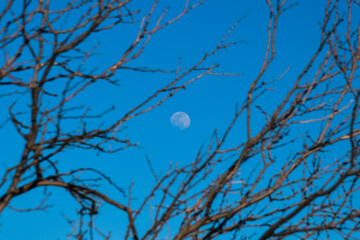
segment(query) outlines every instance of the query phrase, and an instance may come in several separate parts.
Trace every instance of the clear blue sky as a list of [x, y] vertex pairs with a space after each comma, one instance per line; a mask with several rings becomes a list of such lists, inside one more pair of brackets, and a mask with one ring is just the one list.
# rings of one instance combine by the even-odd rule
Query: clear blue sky
[[[151, 68], [176, 69], [180, 55], [184, 67], [190, 66], [200, 59], [204, 53], [212, 50], [235, 22], [246, 14], [247, 16], [232, 33], [227, 41], [240, 41], [237, 45], [222, 51], [208, 62], [219, 62], [221, 66], [218, 71], [244, 74], [236, 77], [222, 77], [208, 76], [188, 86], [186, 90], [179, 92], [161, 106], [148, 113], [129, 121], [124, 132], [132, 141], [139, 143], [142, 149], [129, 149], [115, 154], [98, 156], [92, 151], [68, 151], [58, 157], [62, 169], [74, 169], [80, 167], [91, 167], [101, 169], [125, 190], [134, 181], [133, 196], [140, 199], [149, 191], [154, 184], [154, 180], [146, 162], [146, 155], [150, 159], [156, 171], [161, 174], [167, 170], [170, 162], [182, 165], [193, 161], [200, 146], [208, 141], [215, 127], [222, 133], [233, 118], [236, 104], [241, 104], [246, 96], [248, 87], [260, 69], [264, 55], [267, 35], [266, 31], [269, 12], [264, 0], [247, 1], [243, 0], [207, 0], [203, 5], [195, 9], [178, 21], [155, 35], [141, 58], [132, 64]], [[299, 5], [285, 13], [280, 20], [276, 46], [277, 56], [263, 80], [274, 80], [290, 67], [290, 71], [276, 86], [282, 89], [275, 96], [271, 93], [265, 96], [262, 106], [270, 110], [292, 84], [295, 76], [300, 72], [317, 48], [320, 32], [318, 24], [324, 15], [325, 1], [299, 0]], [[62, 214], [73, 217], [75, 213], [66, 206], [75, 206], [73, 201], [62, 191], [55, 191], [48, 201], [54, 206], [45, 212], [22, 213], [6, 210], [0, 218], [0, 239], [35, 239], [39, 240], [58, 239], [66, 239], [66, 233], [71, 231]], [[78, 98], [78, 103], [87, 103], [95, 114], [115, 105], [117, 110], [102, 119], [105, 121], [120, 116], [172, 79], [174, 75], [133, 73], [128, 71], [119, 71], [117, 75], [120, 87], [99, 84], [92, 87]], [[89, 69], [96, 66], [105, 67], [116, 60], [136, 35], [137, 28], [136, 24], [118, 27], [113, 30], [99, 34], [84, 44], [84, 48], [100, 41], [98, 52], [103, 53], [88, 63]], [[12, 128], [7, 127], [0, 130], [0, 148], [6, 158], [2, 160], [1, 171], [16, 162], [22, 149], [22, 144]], [[103, 207], [104, 214], [98, 218], [97, 227], [111, 230], [114, 239], [120, 239], [127, 223], [122, 213], [110, 207]], [[169, 120], [172, 114], [178, 111], [186, 112], [191, 117], [191, 126], [183, 131], [172, 126]], [[35, 206], [43, 190], [36, 190], [13, 201], [11, 205], [19, 208]], [[229, 145], [245, 138], [244, 129], [240, 122], [231, 135]], [[170, 4], [170, 15], [179, 11], [184, 1], [161, 1], [160, 10]], [[0, 98], [0, 121], [5, 120], [1, 115], [6, 113], [10, 99]], [[141, 0], [131, 4], [136, 8], [149, 8], [148, 0]], [[254, 119], [254, 127], [260, 126], [261, 119]], [[138, 204], [135, 199], [134, 205]]]

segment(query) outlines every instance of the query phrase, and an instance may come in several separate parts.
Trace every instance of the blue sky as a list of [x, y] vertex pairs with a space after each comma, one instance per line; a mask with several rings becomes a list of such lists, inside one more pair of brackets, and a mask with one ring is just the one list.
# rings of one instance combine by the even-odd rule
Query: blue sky
[[[178, 21], [156, 34], [141, 57], [129, 65], [172, 70], [176, 68], [181, 56], [182, 66], [188, 67], [197, 62], [203, 54], [212, 50], [235, 22], [246, 15], [229, 37], [228, 42], [235, 41], [240, 43], [224, 50], [210, 59], [209, 64], [216, 62], [222, 64], [217, 72], [241, 73], [241, 76], [207, 76], [193, 83], [160, 106], [152, 111], [127, 122], [123, 135], [142, 146], [113, 154], [101, 154], [97, 156], [95, 151], [68, 151], [59, 156], [60, 166], [64, 169], [74, 169], [80, 167], [92, 167], [102, 170], [125, 189], [134, 181], [133, 196], [140, 200], [155, 183], [146, 161], [146, 156], [150, 159], [155, 170], [161, 174], [167, 170], [170, 162], [182, 165], [193, 161], [201, 145], [208, 142], [215, 128], [223, 132], [234, 116], [236, 104], [241, 104], [246, 97], [248, 88], [260, 69], [265, 52], [269, 11], [265, 1], [224, 0], [226, 1], [208, 0], [202, 5], [195, 9]], [[285, 93], [317, 48], [320, 37], [319, 23], [324, 15], [324, 1], [301, 0], [297, 6], [284, 13], [280, 20], [276, 46], [277, 57], [264, 77], [265, 82], [274, 80], [290, 67], [289, 71], [282, 80], [275, 84], [280, 90], [267, 93], [261, 102], [262, 107], [271, 111], [281, 99], [281, 95]], [[107, 122], [122, 115], [174, 78], [172, 74], [135, 73], [124, 70], [118, 72], [116, 76], [119, 81], [119, 87], [103, 83], [91, 87], [77, 98], [77, 102], [90, 106], [93, 113], [101, 112], [115, 105], [115, 110], [101, 119]], [[65, 235], [71, 230], [62, 215], [75, 216], [66, 206], [75, 206], [73, 201], [62, 191], [55, 191], [48, 201], [55, 206], [44, 212], [22, 213], [6, 210], [0, 218], [0, 239], [65, 239]], [[94, 67], [104, 68], [115, 61], [135, 37], [138, 24], [121, 26], [107, 32], [100, 33], [82, 45], [86, 49], [96, 42], [100, 43], [97, 52], [102, 53], [85, 64], [90, 69]], [[1, 171], [18, 160], [22, 143], [20, 138], [15, 135], [15, 130], [9, 126], [0, 130], [0, 148], [6, 157], [2, 162]], [[98, 226], [111, 230], [114, 239], [118, 239], [123, 233], [126, 224], [123, 214], [109, 207], [103, 207], [104, 214], [97, 221]], [[20, 208], [36, 205], [43, 190], [39, 189], [13, 200], [12, 205]], [[191, 119], [191, 126], [183, 131], [170, 125], [170, 116], [177, 111], [187, 112]], [[245, 139], [245, 121], [241, 119], [229, 137], [229, 146]], [[160, 10], [170, 4], [170, 16], [181, 10], [184, 1], [161, 1]], [[0, 116], [6, 113], [7, 107], [14, 99], [0, 97]], [[149, 8], [149, 1], [142, 0], [131, 3], [134, 8]], [[260, 128], [263, 121], [260, 116], [253, 119], [253, 129]], [[19, 225], [24, 229], [19, 232]], [[139, 203], [135, 200], [134, 205]]]

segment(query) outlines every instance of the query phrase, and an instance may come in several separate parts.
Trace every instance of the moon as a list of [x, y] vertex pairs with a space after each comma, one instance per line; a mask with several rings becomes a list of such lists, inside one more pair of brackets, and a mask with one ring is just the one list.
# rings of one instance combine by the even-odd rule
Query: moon
[[190, 119], [190, 117], [184, 112], [180, 112], [180, 111], [175, 113], [171, 116], [170, 121], [173, 126], [178, 128], [182, 130], [183, 130], [189, 127], [191, 122]]

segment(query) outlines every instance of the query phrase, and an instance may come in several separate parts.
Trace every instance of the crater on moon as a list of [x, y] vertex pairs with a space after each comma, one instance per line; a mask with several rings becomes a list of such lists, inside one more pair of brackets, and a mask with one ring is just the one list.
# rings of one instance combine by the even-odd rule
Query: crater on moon
[[180, 111], [175, 113], [171, 116], [170, 121], [173, 126], [178, 128], [182, 130], [188, 128], [190, 126], [191, 120], [190, 122], [190, 117], [184, 112], [180, 112]]

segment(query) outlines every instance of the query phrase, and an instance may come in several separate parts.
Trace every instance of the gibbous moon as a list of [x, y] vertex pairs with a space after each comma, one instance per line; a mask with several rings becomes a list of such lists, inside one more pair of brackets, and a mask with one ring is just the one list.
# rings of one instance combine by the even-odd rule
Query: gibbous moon
[[170, 121], [173, 126], [178, 128], [182, 130], [188, 128], [190, 126], [191, 120], [190, 122], [190, 117], [184, 112], [176, 112], [171, 116]]

